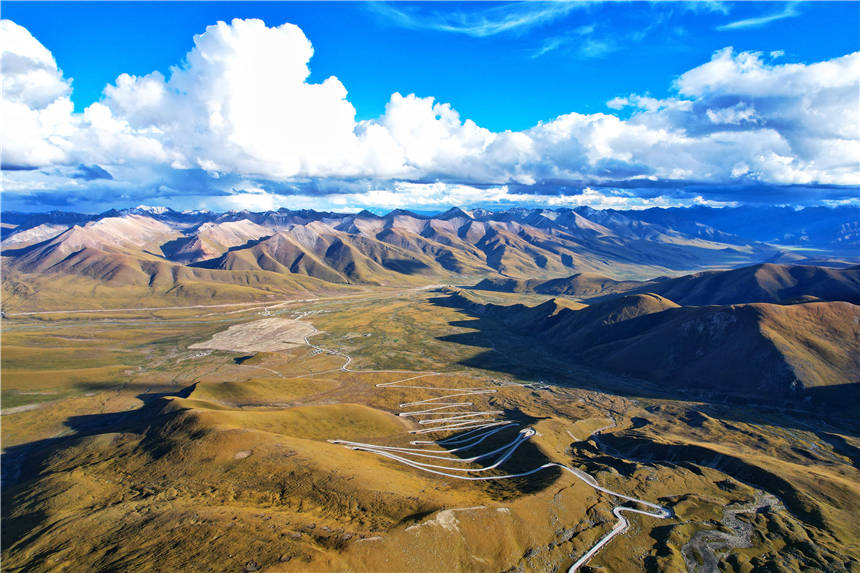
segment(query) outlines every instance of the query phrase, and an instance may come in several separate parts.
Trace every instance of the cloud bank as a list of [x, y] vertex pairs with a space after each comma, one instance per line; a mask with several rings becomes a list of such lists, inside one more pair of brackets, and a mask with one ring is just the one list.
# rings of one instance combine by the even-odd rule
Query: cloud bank
[[185, 198], [186, 204], [302, 204], [358, 206], [419, 206], [434, 202], [578, 204], [582, 201], [619, 206], [743, 200], [753, 188], [782, 188], [812, 200], [852, 196], [860, 182], [860, 52], [817, 63], [777, 64], [758, 53], [721, 49], [707, 62], [679, 76], [673, 86], [674, 97], [659, 100], [633, 93], [607, 102], [611, 113], [569, 113], [522, 131], [492, 132], [461, 116], [450, 104], [411, 94], [393, 93], [380, 118], [358, 122], [346, 88], [334, 75], [319, 84], [308, 82], [313, 47], [300, 28], [289, 23], [271, 28], [259, 20], [236, 20], [214, 24], [195, 37], [186, 58], [165, 76], [158, 72], [139, 77], [123, 74], [104, 89], [103, 98], [80, 113], [73, 112], [71, 80], [64, 77], [51, 53], [24, 28], [8, 20], [1, 21], [3, 78], [2, 133], [5, 201], [62, 205], [127, 198], [133, 201]]

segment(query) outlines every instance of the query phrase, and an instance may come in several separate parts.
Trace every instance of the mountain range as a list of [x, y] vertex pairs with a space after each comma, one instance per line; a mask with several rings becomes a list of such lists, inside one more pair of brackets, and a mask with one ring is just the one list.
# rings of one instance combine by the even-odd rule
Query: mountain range
[[[200, 291], [199, 282], [269, 291], [287, 279], [287, 292], [303, 289], [308, 279], [334, 285], [385, 285], [426, 283], [474, 278], [545, 279], [597, 273], [614, 280], [640, 280], [704, 269], [727, 268], [762, 262], [795, 262], [856, 255], [858, 243], [856, 210], [838, 208], [817, 214], [836, 225], [817, 225], [814, 232], [806, 233], [807, 245], [803, 251], [760, 240], [769, 236], [754, 232], [755, 239], [723, 230], [750, 231], [746, 226], [725, 226], [725, 210], [599, 211], [586, 207], [556, 210], [515, 208], [501, 211], [451, 209], [431, 216], [397, 209], [383, 216], [366, 211], [350, 214], [301, 210], [209, 212], [143, 206], [93, 215], [59, 212], [41, 214], [3, 213], [3, 271], [14, 279], [29, 275], [70, 275], [106, 286], [132, 286], [172, 294]], [[800, 217], [803, 211], [778, 211], [781, 218]], [[716, 221], [722, 228], [703, 223], [696, 219]], [[803, 242], [792, 234], [790, 242]]]

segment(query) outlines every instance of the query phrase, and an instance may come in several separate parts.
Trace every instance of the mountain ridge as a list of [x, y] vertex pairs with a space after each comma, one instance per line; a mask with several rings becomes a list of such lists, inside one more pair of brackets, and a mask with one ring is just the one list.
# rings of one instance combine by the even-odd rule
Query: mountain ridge
[[501, 322], [522, 336], [538, 341], [569, 359], [621, 374], [633, 376], [685, 392], [704, 392], [792, 401], [805, 399], [818, 389], [860, 384], [860, 306], [844, 301], [818, 301], [784, 305], [768, 303], [747, 303], [701, 306], [683, 306], [654, 292], [624, 295], [588, 306], [560, 306], [555, 298], [535, 306], [483, 304], [466, 291], [448, 291], [449, 303], [471, 315]]
[[785, 265], [770, 263], [759, 264], [722, 271], [705, 271], [675, 278], [660, 277], [647, 281], [617, 281], [599, 274], [581, 273], [558, 279], [540, 280], [526, 280], [487, 278], [474, 285], [472, 289], [508, 292], [566, 295], [585, 300], [596, 300], [619, 294], [656, 293], [687, 306], [751, 303], [756, 302], [779, 303], [805, 297], [834, 301], [839, 300], [860, 304], [860, 266], [834, 268], [809, 265]]
[[220, 272], [206, 276], [230, 285], [248, 284], [244, 273], [270, 273], [284, 277], [306, 276], [336, 285], [411, 285], [482, 280], [512, 281], [514, 291], [542, 290], [548, 294], [575, 296], [625, 292], [636, 286], [626, 282], [774, 261], [804, 258], [780, 247], [723, 233], [693, 234], [638, 218], [636, 213], [577, 208], [543, 209], [514, 208], [500, 211], [449, 209], [437, 215], [425, 215], [398, 208], [382, 216], [368, 212], [342, 213], [309, 210], [241, 211], [215, 212], [204, 210], [179, 212], [168, 208], [140, 206], [96, 215], [54, 212], [41, 215], [4, 213], [3, 270], [18, 275], [73, 275], [86, 277], [103, 286], [137, 285], [163, 293], [175, 288], [181, 279], [188, 287], [204, 269]]

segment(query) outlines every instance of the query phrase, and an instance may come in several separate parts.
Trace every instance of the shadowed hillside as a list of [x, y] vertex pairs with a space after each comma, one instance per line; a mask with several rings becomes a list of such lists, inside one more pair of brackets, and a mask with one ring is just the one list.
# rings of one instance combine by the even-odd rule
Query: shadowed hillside
[[477, 316], [487, 317], [507, 325], [518, 334], [539, 340], [561, 356], [610, 371], [634, 376], [683, 391], [703, 391], [801, 401], [820, 395], [838, 396], [838, 392], [817, 392], [821, 388], [847, 388], [860, 380], [860, 306], [845, 302], [813, 302], [784, 305], [759, 303], [684, 307], [660, 295], [651, 293], [621, 296], [583, 308], [567, 307], [554, 299], [538, 306], [481, 304], [461, 291], [449, 293], [450, 304]]
[[473, 288], [478, 290], [563, 295], [585, 300], [603, 298], [622, 293], [657, 293], [685, 306], [718, 305], [757, 302], [780, 303], [804, 300], [846, 301], [860, 304], [860, 266], [841, 268], [799, 265], [783, 265], [766, 263], [727, 271], [707, 271], [673, 279], [662, 277], [648, 281], [617, 281], [605, 276], [583, 273], [564, 278], [545, 280], [527, 280], [488, 278], [476, 284]]

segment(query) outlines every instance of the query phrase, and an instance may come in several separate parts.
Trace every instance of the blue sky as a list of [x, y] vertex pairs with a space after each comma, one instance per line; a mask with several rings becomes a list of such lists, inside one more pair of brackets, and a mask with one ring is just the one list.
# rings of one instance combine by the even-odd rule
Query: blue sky
[[[140, 76], [157, 69], [166, 74], [191, 48], [190, 38], [218, 20], [258, 17], [271, 26], [291, 22], [302, 28], [314, 46], [311, 82], [335, 75], [344, 83], [360, 120], [380, 116], [392, 92], [413, 93], [451, 103], [461, 114], [492, 130], [520, 130], [570, 111], [585, 113], [606, 111], [605, 103], [614, 97], [638, 92], [665, 98], [675, 77], [706, 60], [716, 50], [731, 45], [738, 51], [783, 51], [785, 61], [807, 62], [824, 60], [859, 49], [860, 4], [849, 2], [827, 2], [798, 5], [764, 2], [700, 5], [636, 2], [589, 3], [546, 21], [482, 37], [432, 28], [406, 28], [392, 12], [401, 12], [419, 20], [433, 14], [459, 12], [476, 16], [501, 3], [366, 3], [190, 2], [113, 3], [55, 2], [4, 2], [4, 16], [26, 27], [53, 53], [65, 75], [74, 78], [73, 100], [78, 111], [100, 98], [103, 87], [124, 72]], [[787, 13], [791, 15], [760, 24], [722, 30], [726, 24]], [[541, 50], [558, 46], [539, 56]]]
[[[185, 141], [205, 128], [159, 137], [157, 155], [119, 157], [100, 148], [83, 154], [65, 126], [66, 143], [40, 156], [36, 145], [5, 162], [7, 203], [21, 208], [52, 200], [59, 204], [84, 202], [79, 165], [106, 170], [110, 178], [95, 178], [83, 187], [101, 202], [168, 199], [179, 205], [230, 204], [237, 196], [275, 207], [285, 201], [355, 208], [389, 200], [392, 206], [409, 206], [417, 185], [450, 186], [442, 198], [478, 202], [482, 194], [457, 191], [457, 185], [480, 189], [505, 187], [511, 203], [525, 196], [599, 195], [646, 206], [653, 197], [714, 203], [847, 201], [857, 195], [850, 175], [853, 147], [838, 164], [821, 166], [822, 138], [854, 145], [858, 136], [845, 135], [833, 109], [831, 134], [796, 135], [816, 123], [791, 111], [808, 90], [828, 102], [853, 93], [851, 83], [835, 86], [829, 95], [818, 94], [813, 64], [837, 60], [860, 49], [860, 4], [851, 2], [779, 3], [590, 2], [586, 3], [314, 3], [244, 2], [50, 3], [3, 2], [3, 17], [22, 27], [54, 57], [59, 97], [71, 98], [71, 121], [81, 141], [106, 140], [84, 111], [104, 112], [129, 123], [111, 133], [137, 150], [151, 143], [153, 129], [166, 133], [166, 110], [146, 125], [126, 107], [130, 94], [106, 97], [103, 90], [123, 73], [139, 79], [159, 71], [169, 92], [204, 76], [192, 72], [170, 84], [173, 67], [191, 68], [186, 60], [197, 36], [219, 20], [260, 19], [270, 31], [287, 22], [297, 26], [314, 47], [305, 88], [334, 76], [347, 92], [340, 99], [333, 91], [331, 110], [316, 110], [321, 118], [342, 113], [341, 99], [355, 109], [346, 130], [362, 139], [365, 121], [385, 127], [402, 151], [385, 166], [343, 165], [339, 158], [300, 157], [296, 169], [281, 169], [281, 155], [272, 156], [276, 166], [199, 155], [211, 142]], [[703, 123], [708, 125], [707, 141], [691, 144], [689, 166], [672, 170], [662, 158], [643, 158], [645, 148], [601, 147], [606, 136], [628, 130], [699, 137]], [[456, 111], [457, 126], [435, 107], [430, 113], [448, 126], [420, 138], [419, 143], [437, 137], [438, 149], [413, 149], [398, 134], [417, 130], [423, 97]], [[761, 143], [732, 155], [733, 165], [714, 165], [713, 152], [698, 149], [720, 135], [722, 145], [734, 145], [731, 134], [743, 128], [754, 130]], [[758, 74], [769, 74], [772, 81], [799, 85], [796, 91], [769, 98], [747, 80]], [[744, 151], [791, 164], [791, 173], [742, 160]], [[259, 75], [273, 74], [285, 53], [274, 53], [259, 61]], [[528, 132], [540, 123], [568, 131], [564, 144], [544, 133]], [[722, 81], [716, 53], [737, 71], [735, 86]], [[506, 131], [527, 134], [530, 142], [495, 136]], [[444, 156], [453, 145], [468, 162]], [[566, 151], [551, 165], [538, 165], [561, 149]], [[625, 123], [611, 126], [597, 114], [607, 114]], [[46, 145], [55, 145], [58, 135], [40, 134]], [[557, 119], [573, 112], [586, 118], [562, 122]], [[244, 49], [223, 38], [217, 48]], [[403, 110], [398, 125], [386, 106]], [[216, 105], [236, 107], [228, 93]], [[418, 100], [394, 100], [394, 93], [417, 96]], [[794, 79], [793, 63], [803, 67], [801, 79]], [[850, 75], [855, 62], [838, 60]], [[468, 122], [490, 133], [470, 133]], [[282, 37], [285, 51], [298, 40]], [[384, 152], [374, 147], [369, 153], [373, 161]], [[283, 144], [283, 153], [305, 153]], [[209, 97], [208, 86], [193, 84]], [[298, 112], [283, 124], [294, 126]], [[144, 93], [137, 83], [127, 90]]]

